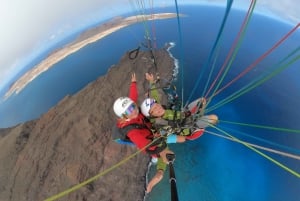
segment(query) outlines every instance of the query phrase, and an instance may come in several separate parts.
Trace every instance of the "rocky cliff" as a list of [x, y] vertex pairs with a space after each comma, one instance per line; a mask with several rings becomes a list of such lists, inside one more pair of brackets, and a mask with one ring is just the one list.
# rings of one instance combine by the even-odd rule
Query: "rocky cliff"
[[[38, 119], [21, 124], [11, 128], [0, 130], [0, 201], [38, 201], [43, 200], [59, 193], [100, 173], [137, 151], [135, 147], [117, 144], [111, 140], [111, 129], [116, 120], [112, 107], [114, 100], [119, 97], [128, 95], [128, 91], [132, 72], [137, 74], [140, 103], [143, 98], [148, 86], [144, 76], [145, 72], [159, 72], [161, 77], [171, 80], [174, 66], [174, 62], [166, 50], [154, 51], [157, 67], [153, 63], [150, 52], [139, 52], [136, 59], [129, 59], [127, 52], [121, 59], [120, 63], [110, 68], [105, 76], [101, 76], [76, 94], [66, 97]], [[143, 199], [145, 184], [145, 174], [149, 157], [145, 154], [138, 154], [137, 156], [102, 177], [57, 200], [104, 201], [139, 201]]]

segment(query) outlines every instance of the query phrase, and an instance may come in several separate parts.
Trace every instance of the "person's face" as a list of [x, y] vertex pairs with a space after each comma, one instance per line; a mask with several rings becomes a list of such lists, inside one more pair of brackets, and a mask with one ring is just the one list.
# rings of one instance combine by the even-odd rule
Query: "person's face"
[[166, 110], [162, 107], [163, 106], [157, 103], [154, 103], [151, 107], [149, 111], [150, 116], [156, 117], [160, 117], [164, 115], [165, 111]]
[[136, 118], [138, 116], [139, 112], [137, 105], [134, 103], [133, 103], [126, 109], [125, 114], [126, 118], [131, 119]]

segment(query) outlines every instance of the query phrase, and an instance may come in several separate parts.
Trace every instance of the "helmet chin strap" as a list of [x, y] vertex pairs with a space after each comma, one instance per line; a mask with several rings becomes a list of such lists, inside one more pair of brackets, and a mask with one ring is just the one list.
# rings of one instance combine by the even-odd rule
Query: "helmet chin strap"
[[126, 119], [126, 121], [129, 121], [129, 119], [127, 115], [126, 114], [122, 114], [122, 118]]

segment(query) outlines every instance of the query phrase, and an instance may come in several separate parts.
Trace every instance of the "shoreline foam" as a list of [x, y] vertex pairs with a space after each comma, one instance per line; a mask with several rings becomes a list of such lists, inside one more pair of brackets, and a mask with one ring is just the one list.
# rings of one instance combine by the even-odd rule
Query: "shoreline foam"
[[143, 20], [150, 20], [167, 19], [176, 17], [176, 13], [159, 13], [160, 14], [130, 16], [126, 18], [116, 18], [109, 22], [103, 24], [98, 27], [90, 29], [81, 34], [79, 38], [63, 47], [52, 52], [48, 57], [28, 71], [16, 81], [12, 84], [8, 91], [5, 94], [3, 98], [5, 100], [14, 94], [17, 94], [24, 89], [27, 85], [41, 74], [48, 70], [52, 67], [58, 62], [62, 60], [68, 56], [76, 52], [87, 45], [95, 42], [111, 34], [112, 33], [117, 31], [132, 24], [140, 22]]
[[[176, 81], [179, 71], [179, 63], [178, 59], [175, 58], [170, 51], [174, 46], [175, 48], [176, 43], [174, 42], [169, 42], [166, 49], [169, 54], [169, 55], [174, 61], [174, 68], [172, 77], [175, 79], [171, 81]], [[145, 189], [146, 189], [147, 185], [149, 182], [149, 176], [151, 169], [152, 165], [155, 165], [155, 163], [154, 163], [150, 160], [147, 166], [147, 170], [145, 174]], [[147, 195], [146, 190], [144, 196], [143, 201], [146, 201], [147, 199]]]

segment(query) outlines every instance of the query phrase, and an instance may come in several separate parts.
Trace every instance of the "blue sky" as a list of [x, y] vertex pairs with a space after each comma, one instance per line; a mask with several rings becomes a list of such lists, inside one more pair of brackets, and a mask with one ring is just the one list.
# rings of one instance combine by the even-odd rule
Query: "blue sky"
[[[2, 54], [0, 58], [0, 90], [6, 84], [29, 62], [40, 52], [49, 46], [55, 43], [68, 35], [89, 25], [99, 21], [108, 19], [134, 9], [133, 5], [137, 0], [87, 0], [83, 1], [77, 0], [53, 0], [49, 1], [31, 0], [22, 1], [14, 0], [1, 0], [0, 5], [0, 11], [1, 15], [0, 22], [1, 30], [0, 35], [0, 51]], [[273, 15], [295, 24], [300, 22], [300, 6], [297, 5], [298, 0], [287, 0], [283, 1], [265, 0], [257, 0], [257, 11], [269, 15]], [[226, 0], [177, 0], [178, 4], [199, 3], [219, 3], [226, 6]], [[154, 6], [161, 6], [174, 5], [174, 0], [153, 0]], [[238, 7], [246, 8], [251, 1], [249, 0], [235, 0], [233, 6]], [[144, 2], [149, 4], [150, 1], [144, 0]]]

